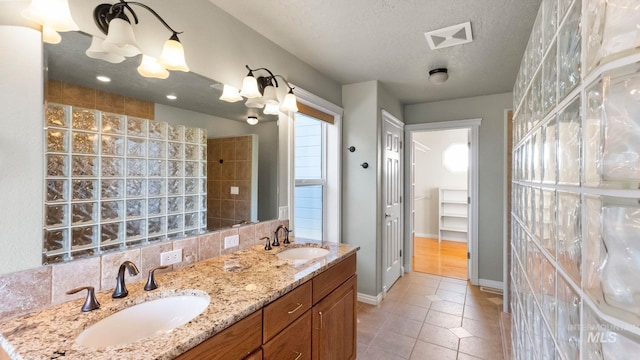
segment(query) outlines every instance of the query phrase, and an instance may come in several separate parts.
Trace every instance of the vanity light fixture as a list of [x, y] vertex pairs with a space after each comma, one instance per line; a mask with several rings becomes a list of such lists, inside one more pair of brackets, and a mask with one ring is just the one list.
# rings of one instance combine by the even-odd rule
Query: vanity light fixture
[[56, 44], [61, 41], [61, 37], [57, 32], [62, 32], [79, 30], [79, 28], [72, 18], [69, 7], [68, 0], [32, 0], [29, 6], [22, 12], [22, 16], [27, 19], [42, 25], [43, 41], [52, 44]]
[[247, 117], [247, 123], [251, 125], [255, 125], [258, 124], [258, 118], [255, 116], [251, 116]]
[[[291, 111], [296, 112], [298, 111], [296, 98], [293, 92], [293, 88], [285, 78], [281, 75], [274, 75], [268, 68], [263, 68], [251, 69], [248, 65], [244, 65], [249, 71], [247, 75], [243, 80], [242, 88], [238, 94], [237, 89], [230, 86], [225, 85], [223, 93], [220, 99], [229, 102], [240, 101], [242, 97], [247, 98], [245, 106], [252, 108], [264, 108], [264, 114], [278, 115], [279, 111], [287, 112]], [[279, 78], [285, 83], [289, 90], [281, 102], [278, 99], [276, 90], [279, 86], [277, 78]], [[268, 72], [268, 76], [260, 76], [256, 78], [252, 72], [260, 70]]]
[[136, 40], [130, 17], [132, 17], [135, 24], [139, 23], [138, 17], [131, 6], [135, 5], [146, 9], [158, 19], [172, 34], [165, 43], [159, 58], [143, 55], [138, 71], [143, 76], [164, 79], [169, 76], [168, 70], [188, 72], [189, 70], [185, 60], [184, 49], [177, 35], [183, 32], [177, 32], [166, 23], [153, 9], [142, 3], [121, 0], [114, 4], [100, 4], [94, 10], [94, 20], [97, 26], [106, 36], [104, 40], [94, 37], [91, 48], [87, 51], [87, 56], [108, 61], [143, 54]]

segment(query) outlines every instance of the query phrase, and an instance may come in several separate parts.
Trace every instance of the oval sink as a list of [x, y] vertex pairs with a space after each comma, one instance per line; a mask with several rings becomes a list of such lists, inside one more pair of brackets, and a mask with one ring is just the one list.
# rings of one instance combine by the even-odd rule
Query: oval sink
[[314, 247], [302, 247], [298, 248], [287, 249], [275, 255], [279, 258], [284, 260], [301, 261], [307, 261], [318, 258], [323, 257], [329, 254], [329, 251], [326, 249]]
[[207, 296], [183, 295], [158, 299], [149, 301], [127, 308], [105, 318], [87, 328], [76, 338], [76, 342], [80, 345], [88, 347], [101, 347], [123, 345], [145, 338], [169, 332], [175, 328], [185, 324], [203, 312], [209, 304], [211, 299]]

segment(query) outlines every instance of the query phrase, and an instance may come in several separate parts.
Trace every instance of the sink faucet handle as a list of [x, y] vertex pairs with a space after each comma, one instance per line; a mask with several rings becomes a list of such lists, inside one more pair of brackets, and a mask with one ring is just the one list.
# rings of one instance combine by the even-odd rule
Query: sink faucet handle
[[167, 266], [161, 266], [153, 268], [149, 272], [147, 282], [144, 287], [144, 290], [147, 291], [153, 290], [159, 287], [155, 279], [154, 272], [157, 270], [165, 269], [169, 267]]
[[84, 286], [86, 287], [81, 287], [70, 290], [65, 293], [69, 295], [77, 293], [84, 290], [87, 290], [87, 295], [84, 303], [81, 309], [82, 312], [88, 312], [100, 308], [100, 304], [97, 299], [95, 295], [95, 291], [93, 286]]
[[284, 225], [285, 237], [283, 241], [283, 244], [290, 244], [289, 238], [289, 234], [291, 231], [285, 226]]
[[270, 238], [265, 236], [266, 237], [263, 237], [259, 240], [266, 240], [266, 244], [264, 249], [267, 250], [272, 250], [272, 248], [270, 242]]

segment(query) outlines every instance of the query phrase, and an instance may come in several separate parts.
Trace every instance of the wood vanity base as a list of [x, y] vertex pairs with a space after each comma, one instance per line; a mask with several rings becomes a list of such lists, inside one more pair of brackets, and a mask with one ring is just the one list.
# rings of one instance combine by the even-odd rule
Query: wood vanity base
[[356, 318], [357, 294], [356, 255], [353, 254], [315, 277], [223, 331], [179, 356], [177, 360], [262, 360], [352, 360], [356, 358], [356, 343], [357, 327]]

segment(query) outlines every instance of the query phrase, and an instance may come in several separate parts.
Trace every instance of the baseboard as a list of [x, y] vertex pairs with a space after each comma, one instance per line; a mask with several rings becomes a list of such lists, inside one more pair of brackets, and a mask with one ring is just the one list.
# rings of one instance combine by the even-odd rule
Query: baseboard
[[479, 279], [478, 284], [479, 286], [484, 287], [492, 288], [498, 290], [502, 292], [504, 288], [504, 284], [502, 281], [498, 281], [483, 279]]
[[434, 234], [418, 233], [416, 231], [415, 235], [416, 237], [427, 238], [434, 239], [438, 239], [438, 234]]
[[459, 239], [446, 239], [444, 238], [441, 240], [445, 241], [458, 242], [463, 243], [467, 243], [467, 239], [457, 238]]
[[357, 293], [357, 301], [372, 305], [378, 305], [382, 302], [383, 296], [382, 292], [381, 294], [380, 292], [377, 296], [373, 296], [361, 293]]

